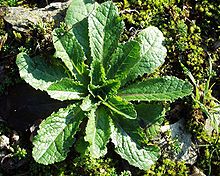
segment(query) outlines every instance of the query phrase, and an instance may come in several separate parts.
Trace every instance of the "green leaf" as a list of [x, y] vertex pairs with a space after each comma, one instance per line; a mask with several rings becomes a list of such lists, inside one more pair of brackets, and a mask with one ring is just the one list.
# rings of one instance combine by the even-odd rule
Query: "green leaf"
[[101, 63], [101, 62], [95, 59], [92, 62], [90, 70], [90, 75], [89, 75], [91, 79], [91, 82], [90, 83], [95, 86], [100, 85], [102, 85], [105, 81], [106, 77], [105, 76], [105, 72], [104, 68]]
[[121, 98], [122, 97], [116, 96], [118, 97], [110, 97], [108, 101], [107, 102], [103, 101], [102, 103], [110, 109], [115, 113], [116, 113], [125, 117], [126, 118], [131, 119], [135, 119], [137, 118], [137, 114], [133, 105], [133, 104], [126, 101]]
[[87, 141], [90, 143], [89, 150], [92, 157], [97, 158], [98, 158], [105, 155], [107, 152], [107, 148], [106, 146], [110, 138], [111, 131], [110, 130], [110, 124], [109, 122], [110, 118], [108, 114], [108, 113], [103, 106], [100, 106], [96, 109], [92, 109], [88, 116], [89, 119], [86, 128], [86, 132], [85, 141]]
[[118, 95], [128, 101], [172, 101], [179, 98], [189, 95], [192, 93], [192, 86], [188, 81], [184, 81], [172, 76], [166, 76], [168, 77], [156, 78], [148, 79], [142, 82], [136, 83], [128, 86], [118, 91]]
[[[76, 38], [83, 48], [84, 51], [87, 58], [90, 59], [90, 51], [89, 46], [88, 27], [88, 16], [100, 5], [92, 0], [72, 0], [72, 1], [66, 13], [65, 22], [67, 24], [68, 30], [69, 31], [73, 33]], [[90, 60], [89, 59], [89, 64], [90, 62]]]
[[91, 85], [89, 86], [91, 94], [95, 97], [99, 96], [100, 97], [105, 100], [106, 99], [116, 95], [117, 93], [117, 91], [120, 87], [120, 81], [116, 80], [114, 80], [110, 79], [110, 80], [105, 81], [102, 86], [95, 86]]
[[158, 67], [164, 63], [166, 55], [166, 49], [162, 44], [162, 43], [164, 39], [162, 32], [157, 28], [152, 26], [150, 26], [139, 33], [136, 39], [141, 45], [141, 59], [138, 64], [136, 64], [134, 68], [130, 72], [127, 80], [133, 80], [139, 76], [143, 76], [143, 74], [147, 73], [151, 73]]
[[110, 98], [111, 97], [116, 95], [118, 90], [120, 87], [120, 81], [112, 79], [110, 79], [106, 81], [105, 82], [101, 87], [101, 89], [104, 94], [105, 95]]
[[86, 142], [83, 136], [82, 136], [76, 141], [75, 145], [75, 149], [79, 154], [80, 152], [81, 157], [82, 157], [88, 154], [89, 150], [88, 152], [89, 144], [87, 141]]
[[129, 119], [116, 113], [112, 113], [111, 119], [112, 118], [114, 122], [115, 123], [121, 127], [125, 132], [125, 133], [129, 134], [129, 135], [136, 144], [139, 145], [143, 144], [143, 141], [145, 141], [144, 129], [140, 127], [139, 120], [138, 118], [134, 119]]
[[85, 57], [83, 50], [78, 42], [75, 38], [74, 35], [68, 32], [63, 32], [63, 30], [58, 28], [53, 31], [53, 40], [54, 46], [56, 50], [55, 56], [61, 59], [72, 74], [73, 77], [78, 80], [82, 82], [85, 82], [86, 77], [85, 76], [85, 70], [86, 68], [84, 63]]
[[92, 62], [91, 59], [91, 55], [89, 43], [88, 25], [88, 18], [87, 18], [77, 23], [72, 27], [71, 31], [74, 35], [82, 47], [84, 52], [87, 59], [88, 65]]
[[99, 60], [103, 64], [105, 69], [106, 64], [109, 64], [110, 57], [117, 47], [118, 43], [118, 41], [122, 32], [124, 25], [124, 24], [119, 16], [118, 11], [116, 7], [113, 3], [113, 2], [108, 1], [108, 2], [103, 3], [98, 7], [90, 14], [88, 18], [89, 26], [89, 33], [90, 39], [89, 37], [91, 52], [91, 56], [95, 59]]
[[53, 61], [52, 59], [50, 63], [43, 58], [39, 56], [33, 57], [35, 58], [30, 58], [27, 54], [22, 52], [17, 55], [16, 63], [19, 69], [19, 72], [22, 79], [23, 79], [29, 84], [36, 89], [39, 89], [43, 91], [47, 89], [51, 84], [62, 79], [63, 78], [68, 77], [68, 75], [63, 67], [57, 65], [59, 64], [52, 62]]
[[65, 78], [49, 86], [48, 90], [47, 88], [47, 92], [51, 97], [52, 98], [57, 99], [62, 101], [65, 100], [74, 100], [81, 99], [87, 95], [88, 93], [86, 89], [82, 84], [78, 82], [68, 78]]
[[70, 27], [88, 17], [88, 16], [99, 4], [93, 2], [95, 1], [91, 0], [73, 0], [68, 8], [67, 13], [66, 11], [65, 23]]
[[155, 146], [149, 146], [142, 148], [130, 137], [128, 133], [126, 133], [116, 122], [115, 124], [111, 123], [111, 139], [115, 146], [115, 150], [123, 159], [127, 160], [130, 164], [139, 168], [145, 170], [149, 169], [157, 160], [159, 158], [160, 154], [159, 148]]
[[65, 159], [70, 148], [74, 142], [74, 137], [75, 133], [79, 130], [79, 126], [82, 121], [84, 117], [84, 114], [80, 107], [75, 105], [71, 105], [66, 108], [62, 108], [57, 112], [52, 114], [46, 119], [41, 123], [38, 131], [38, 135], [34, 137], [33, 144], [34, 146], [32, 154], [36, 162], [47, 165], [52, 163], [61, 161]]
[[155, 123], [155, 122], [160, 121], [161, 121], [161, 117], [163, 119], [165, 111], [162, 104], [154, 103], [142, 103], [135, 105], [135, 107], [136, 110], [138, 115], [138, 119], [141, 119], [143, 123], [142, 125], [146, 127], [149, 127]]
[[95, 109], [96, 104], [92, 99], [90, 94], [89, 96], [88, 94], [88, 96], [84, 98], [81, 105], [80, 106], [83, 111], [86, 112], [91, 111], [94, 107]]
[[157, 103], [152, 103], [148, 104], [144, 103], [139, 103], [141, 104], [134, 105], [137, 113], [137, 119], [127, 119], [123, 117], [116, 114], [113, 115], [112, 118], [114, 121], [116, 123], [130, 136], [135, 143], [139, 145], [143, 144], [143, 141], [145, 141], [144, 143], [148, 140], [152, 139], [157, 135], [159, 134], [160, 130], [161, 124], [164, 120], [164, 117], [165, 111], [162, 105], [162, 104]]
[[136, 109], [139, 122], [143, 129], [144, 128], [145, 128], [147, 137], [148, 139], [152, 139], [157, 135], [158, 135], [160, 131], [161, 125], [163, 123], [165, 114], [165, 109], [164, 109], [162, 104], [150, 103], [151, 104], [142, 103], [137, 105], [136, 104], [135, 109]]
[[126, 78], [128, 74], [135, 65], [136, 64], [139, 62], [140, 58], [140, 45], [138, 42], [134, 41], [129, 41], [127, 42], [119, 45], [116, 51], [112, 56], [112, 57], [111, 61], [109, 65], [110, 65], [109, 71], [107, 71], [107, 77], [110, 78], [116, 78], [120, 80], [122, 80]]

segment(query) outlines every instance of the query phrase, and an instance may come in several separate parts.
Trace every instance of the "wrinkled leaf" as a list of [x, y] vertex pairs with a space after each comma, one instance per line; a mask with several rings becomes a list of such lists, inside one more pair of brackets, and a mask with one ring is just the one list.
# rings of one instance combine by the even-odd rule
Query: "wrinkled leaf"
[[138, 118], [134, 119], [129, 119], [116, 113], [112, 113], [111, 119], [112, 117], [113, 121], [113, 122], [120, 126], [125, 132], [125, 133], [129, 134], [129, 135], [132, 139], [137, 145], [142, 145], [144, 140], [145, 140], [145, 136], [143, 132], [144, 132], [143, 127], [142, 129], [140, 123], [139, 125], [139, 120]]
[[157, 28], [152, 26], [150, 26], [139, 33], [136, 39], [141, 45], [141, 59], [137, 65], [135, 65], [134, 69], [133, 67], [129, 75], [127, 80], [133, 80], [139, 76], [143, 76], [146, 73], [151, 73], [158, 67], [164, 63], [166, 55], [166, 49], [162, 44], [162, 43], [164, 39], [162, 32]]
[[63, 101], [64, 100], [74, 100], [81, 99], [87, 95], [88, 93], [86, 89], [83, 85], [78, 82], [68, 78], [65, 78], [61, 80], [49, 86], [49, 87], [47, 90], [47, 92], [51, 97], [52, 98]]
[[82, 121], [84, 117], [84, 113], [83, 112], [79, 107], [80, 106], [71, 105], [66, 108], [63, 108], [59, 110], [59, 111], [52, 114], [40, 124], [40, 125], [37, 136], [34, 137], [33, 144], [34, 146], [32, 154], [36, 162], [47, 165], [52, 163], [61, 161], [65, 159], [70, 148], [74, 142], [74, 137], [75, 133], [79, 130], [79, 126]]
[[25, 53], [19, 53], [16, 60], [17, 67], [18, 65], [20, 75], [22, 79], [23, 79], [29, 84], [36, 89], [45, 90], [53, 83], [62, 79], [63, 78], [68, 77], [68, 76], [63, 68], [54, 63], [48, 63], [44, 58], [37, 56], [33, 58], [31, 58]]
[[86, 77], [85, 72], [86, 66], [85, 68], [84, 60], [86, 59], [84, 54], [83, 50], [78, 42], [75, 38], [72, 33], [66, 32], [64, 34], [63, 30], [58, 28], [53, 31], [53, 40], [54, 46], [56, 50], [55, 56], [61, 59], [72, 74], [73, 77], [79, 81], [84, 82], [85, 82]]
[[110, 121], [109, 123], [110, 118], [107, 111], [106, 111], [104, 107], [101, 106], [96, 109], [92, 109], [88, 116], [89, 119], [86, 128], [86, 132], [85, 141], [87, 141], [90, 143], [89, 150], [92, 157], [97, 158], [98, 158], [105, 155], [107, 152], [107, 146], [106, 146], [110, 138]]
[[127, 160], [130, 164], [139, 168], [145, 170], [149, 169], [157, 160], [159, 158], [160, 154], [159, 148], [155, 146], [149, 146], [142, 148], [135, 142], [132, 139], [129, 135], [129, 134], [124, 131], [118, 124], [111, 124], [111, 139], [115, 146], [115, 150], [122, 158]]
[[[117, 47], [118, 43], [118, 41], [122, 32], [124, 25], [124, 24], [120, 18], [116, 7], [113, 3], [113, 2], [108, 1], [108, 2], [103, 3], [95, 10], [90, 14], [88, 18], [89, 26], [89, 33], [90, 39], [89, 37], [91, 51], [91, 55], [93, 58], [98, 60], [104, 64], [109, 64], [110, 57]], [[104, 66], [105, 69], [105, 65]]]
[[118, 91], [118, 95], [124, 98], [125, 100], [130, 101], [172, 101], [176, 99], [181, 98], [185, 96], [190, 95], [192, 91], [192, 86], [189, 82], [181, 80], [175, 77], [169, 76], [165, 77], [148, 79], [142, 82], [136, 83], [128, 86]]
[[140, 45], [138, 42], [134, 41], [129, 41], [127, 42], [119, 45], [116, 51], [112, 56], [112, 57], [111, 61], [109, 65], [110, 65], [109, 71], [107, 73], [107, 78], [116, 78], [122, 80], [127, 77], [128, 74], [135, 65], [136, 64], [139, 62], [140, 58]]
[[88, 17], [88, 15], [100, 4], [94, 3], [94, 1], [92, 0], [73, 0], [68, 8], [67, 12], [66, 13], [65, 22], [67, 25], [71, 27], [75, 24], [79, 22]]
[[88, 59], [90, 58], [89, 40], [88, 33], [88, 16], [100, 5], [92, 0], [72, 0], [72, 1], [66, 13], [65, 22], [68, 27], [68, 29], [67, 30], [73, 33], [76, 38], [83, 48], [84, 52]]

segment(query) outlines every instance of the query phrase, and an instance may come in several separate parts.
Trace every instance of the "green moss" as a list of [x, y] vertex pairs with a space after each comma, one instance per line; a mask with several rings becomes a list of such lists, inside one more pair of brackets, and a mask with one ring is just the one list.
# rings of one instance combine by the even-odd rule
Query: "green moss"
[[21, 2], [24, 0], [2, 0], [1, 2], [0, 0], [0, 5], [5, 6], [15, 7], [23, 3]]
[[30, 172], [32, 176], [36, 175], [41, 174], [42, 176], [47, 175], [70, 176], [77, 176], [81, 175], [94, 176], [92, 175], [99, 176], [118, 176], [114, 167], [113, 161], [110, 159], [93, 159], [88, 156], [85, 156], [81, 157], [76, 157], [73, 161], [71, 160], [67, 160], [63, 162], [48, 166], [42, 165], [35, 163], [36, 162], [31, 163], [31, 170]]
[[197, 162], [194, 164], [207, 175], [219, 175], [220, 171], [219, 167], [220, 161], [219, 163], [220, 157], [220, 137], [216, 132], [212, 133], [212, 135], [207, 134], [207, 133], [204, 128], [205, 122], [205, 118], [200, 109], [193, 109], [192, 113], [192, 117], [188, 120], [188, 124], [187, 126], [189, 130], [193, 135], [193, 140], [198, 142], [197, 143], [197, 152], [202, 155], [198, 155]]
[[205, 174], [210, 175], [218, 175], [220, 172], [219, 166], [220, 162], [219, 163], [220, 155], [220, 138], [219, 136], [215, 134], [211, 136], [207, 135], [208, 134], [204, 131], [203, 131], [199, 134], [197, 134], [197, 139], [200, 141], [199, 150], [200, 153], [203, 153], [203, 155], [199, 157], [196, 165], [201, 169], [203, 170]]
[[[218, 3], [215, 1], [208, 0], [199, 2], [195, 4], [193, 1], [182, 2], [178, 0], [155, 0], [149, 0], [145, 1], [143, 0], [135, 1], [129, 0], [125, 0], [122, 2], [116, 2], [121, 11], [123, 19], [125, 20], [128, 31], [126, 32], [127, 38], [136, 33], [140, 29], [145, 27], [151, 25], [157, 26], [163, 33], [166, 39], [165, 40], [166, 46], [168, 51], [168, 55], [166, 61], [166, 68], [160, 73], [165, 74], [172, 74], [180, 76], [181, 74], [181, 69], [178, 62], [180, 58], [186, 65], [190, 70], [196, 79], [204, 79], [207, 75], [207, 58], [206, 49], [204, 46], [204, 42], [208, 44], [208, 40], [215, 41], [217, 40], [217, 31], [220, 31], [216, 27], [218, 26], [217, 22], [219, 21], [218, 16], [219, 16]], [[205, 35], [204, 31], [209, 31], [209, 28], [213, 28], [214, 25], [213, 35]], [[214, 14], [214, 19], [210, 20]], [[206, 20], [208, 17], [209, 21]], [[218, 53], [213, 54], [217, 55]], [[204, 9], [203, 11], [200, 9]]]
[[73, 165], [74, 163], [74, 170], [78, 170], [79, 171], [83, 168], [84, 175], [89, 175], [106, 176], [117, 175], [116, 172], [115, 168], [113, 167], [113, 163], [111, 159], [95, 159], [91, 158], [88, 156], [82, 156], [84, 157], [79, 157], [75, 159]]
[[190, 175], [190, 169], [184, 162], [169, 160], [171, 159], [162, 159], [162, 160], [157, 163], [157, 164], [152, 166], [150, 170], [145, 173], [144, 176], [163, 176], [167, 175], [172, 176], [186, 176]]

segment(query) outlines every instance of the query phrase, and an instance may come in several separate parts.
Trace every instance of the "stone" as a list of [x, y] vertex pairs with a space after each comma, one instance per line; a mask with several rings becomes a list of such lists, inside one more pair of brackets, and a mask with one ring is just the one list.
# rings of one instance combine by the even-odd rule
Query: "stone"
[[5, 17], [4, 15], [4, 20], [10, 24], [11, 24], [13, 29], [20, 32], [28, 32], [30, 29], [40, 25], [41, 26], [47, 23], [51, 24], [55, 24], [54, 28], [55, 27], [59, 26], [59, 23], [64, 20], [65, 15], [65, 11], [68, 7], [70, 3], [70, 0], [66, 2], [58, 2], [52, 3], [47, 6], [44, 8], [38, 8], [34, 9], [22, 7], [8, 7], [7, 12]]

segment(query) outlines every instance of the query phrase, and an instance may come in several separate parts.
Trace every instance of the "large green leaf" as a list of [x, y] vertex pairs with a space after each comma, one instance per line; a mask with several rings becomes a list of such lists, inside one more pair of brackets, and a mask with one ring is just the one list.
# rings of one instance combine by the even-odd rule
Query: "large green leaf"
[[66, 13], [65, 22], [68, 27], [68, 30], [73, 33], [76, 38], [83, 48], [84, 52], [88, 59], [90, 58], [89, 40], [88, 33], [88, 16], [100, 5], [92, 0], [72, 0], [72, 1]]
[[73, 34], [68, 32], [65, 32], [61, 29], [58, 28], [53, 31], [53, 40], [54, 46], [56, 50], [55, 56], [61, 59], [72, 74], [73, 77], [79, 81], [84, 82], [85, 82], [86, 78], [85, 71], [86, 68], [85, 67], [84, 60], [86, 59], [84, 54], [83, 50], [78, 42], [75, 38]]
[[136, 64], [139, 62], [140, 58], [140, 45], [138, 42], [134, 41], [131, 40], [123, 44], [120, 44], [117, 49], [115, 53], [112, 56], [112, 58], [110, 64], [109, 63], [110, 67], [109, 70], [107, 72], [107, 78], [117, 78], [121, 80], [122, 80], [127, 77], [128, 74], [135, 65]]
[[112, 110], [113, 112], [123, 116], [126, 118], [131, 119], [135, 119], [137, 118], [137, 114], [133, 105], [133, 104], [126, 101], [121, 98], [122, 97], [116, 96], [118, 97], [110, 97], [108, 101], [107, 102], [103, 101], [103, 104]]
[[86, 128], [86, 133], [85, 140], [89, 142], [90, 143], [89, 150], [92, 157], [97, 158], [98, 158], [105, 155], [107, 152], [107, 148], [106, 146], [110, 138], [111, 131], [110, 128], [110, 121], [109, 123], [110, 118], [107, 111], [106, 110], [103, 106], [100, 106], [96, 109], [92, 109], [88, 116], [89, 119]]
[[152, 26], [149, 27], [141, 31], [138, 35], [136, 39], [141, 45], [141, 59], [139, 63], [133, 68], [129, 74], [128, 79], [129, 80], [137, 78], [139, 76], [141, 76], [146, 73], [151, 73], [158, 67], [164, 63], [166, 55], [166, 49], [162, 44], [162, 43], [164, 39], [162, 32], [157, 28]]
[[113, 3], [113, 2], [108, 1], [108, 2], [103, 3], [98, 7], [90, 14], [88, 18], [89, 26], [89, 37], [91, 52], [91, 56], [95, 59], [99, 60], [103, 64], [105, 69], [106, 64], [109, 64], [110, 57], [117, 47], [118, 43], [118, 41], [122, 32], [124, 25], [124, 24], [120, 18], [116, 7]]
[[115, 146], [115, 150], [123, 159], [127, 160], [130, 164], [139, 168], [145, 170], [149, 169], [155, 162], [159, 158], [160, 154], [159, 148], [155, 146], [149, 146], [142, 148], [129, 136], [129, 134], [124, 131], [119, 124], [115, 123], [116, 124], [111, 123], [111, 139]]
[[62, 79], [63, 78], [68, 77], [68, 74], [67, 74], [65, 69], [57, 64], [52, 62], [53, 61], [52, 59], [50, 63], [46, 61], [47, 60], [39, 56], [33, 57], [35, 58], [30, 58], [27, 54], [22, 52], [18, 54], [16, 61], [17, 67], [18, 65], [20, 75], [22, 79], [23, 79], [33, 87], [36, 89], [45, 90], [53, 83]]
[[88, 17], [88, 15], [100, 4], [95, 3], [94, 0], [72, 0], [72, 1], [66, 13], [65, 22], [69, 27], [71, 27], [75, 24], [79, 22]]
[[82, 84], [78, 82], [68, 78], [65, 78], [49, 86], [48, 90], [47, 88], [47, 92], [51, 97], [52, 98], [57, 99], [62, 101], [65, 100], [74, 100], [81, 99], [87, 95], [88, 94], [87, 90]]
[[38, 135], [34, 137], [33, 144], [34, 146], [32, 154], [36, 162], [47, 165], [52, 163], [61, 161], [65, 159], [70, 148], [74, 142], [74, 137], [75, 133], [79, 130], [79, 126], [82, 121], [84, 117], [84, 114], [80, 107], [75, 105], [71, 105], [66, 108], [62, 108], [57, 112], [52, 114], [46, 119], [41, 123], [38, 131]]
[[133, 141], [140, 145], [145, 141], [146, 143], [147, 139], [153, 139], [155, 136], [159, 134], [160, 130], [160, 126], [164, 119], [164, 115], [165, 111], [162, 104], [156, 103], [142, 103], [134, 105], [137, 113], [137, 119], [128, 119], [123, 117], [116, 114], [112, 115], [112, 119], [131, 137]]
[[86, 18], [81, 21], [77, 23], [72, 27], [71, 31], [74, 35], [82, 47], [87, 59], [88, 65], [92, 62], [91, 57], [91, 55], [89, 43], [88, 24], [88, 18]]
[[172, 101], [179, 98], [189, 95], [192, 93], [192, 86], [188, 81], [184, 81], [172, 76], [166, 76], [168, 77], [156, 78], [148, 79], [142, 82], [136, 83], [128, 86], [118, 91], [118, 95], [124, 98], [125, 100], [130, 101]]
[[116, 113], [112, 113], [111, 119], [112, 118], [114, 122], [115, 123], [121, 127], [132, 139], [137, 145], [141, 145], [145, 141], [145, 137], [144, 130], [145, 129], [141, 128], [140, 122], [139, 124], [140, 119], [136, 118], [137, 119], [129, 119]]

